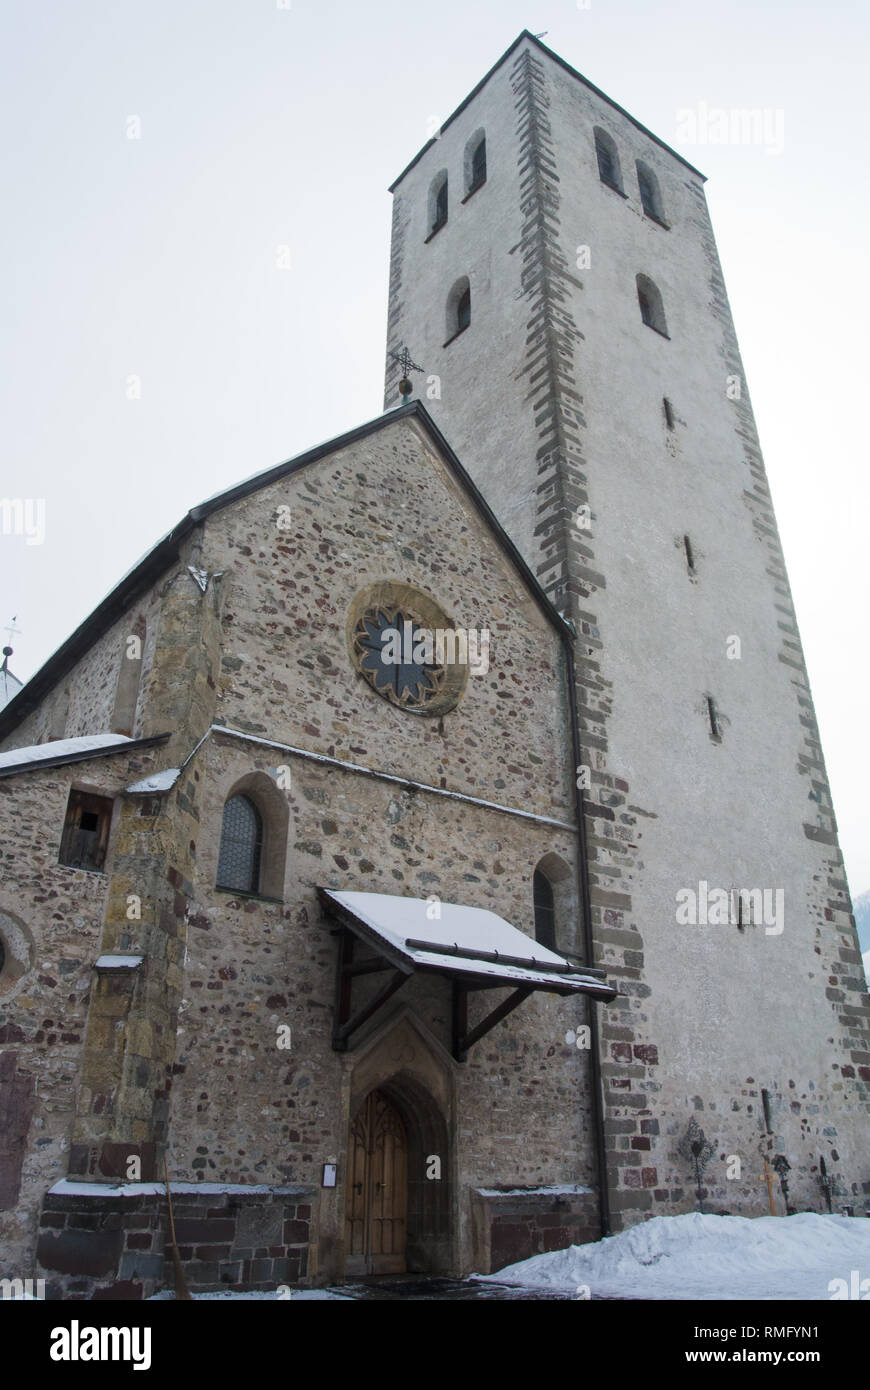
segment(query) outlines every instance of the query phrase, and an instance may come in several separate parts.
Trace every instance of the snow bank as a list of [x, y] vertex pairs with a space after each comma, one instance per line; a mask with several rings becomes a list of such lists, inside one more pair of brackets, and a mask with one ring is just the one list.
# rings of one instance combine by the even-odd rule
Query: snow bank
[[538, 1256], [477, 1279], [535, 1288], [588, 1288], [591, 1297], [691, 1300], [702, 1299], [749, 1300], [828, 1300], [832, 1296], [828, 1286], [834, 1279], [850, 1280], [851, 1270], [859, 1270], [861, 1278], [870, 1277], [870, 1220], [804, 1213], [785, 1218], [717, 1216], [695, 1213], [671, 1217], [658, 1217], [600, 1242]]

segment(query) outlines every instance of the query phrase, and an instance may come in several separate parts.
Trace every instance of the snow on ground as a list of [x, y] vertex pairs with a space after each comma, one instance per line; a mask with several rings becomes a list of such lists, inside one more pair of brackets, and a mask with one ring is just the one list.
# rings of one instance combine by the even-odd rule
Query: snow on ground
[[870, 1279], [870, 1219], [800, 1213], [790, 1217], [748, 1218], [695, 1213], [671, 1217], [657, 1217], [605, 1240], [534, 1257], [478, 1279], [527, 1287], [589, 1289], [579, 1296], [673, 1300], [831, 1300], [830, 1282], [841, 1278], [849, 1287], [852, 1270], [859, 1271], [858, 1280]]

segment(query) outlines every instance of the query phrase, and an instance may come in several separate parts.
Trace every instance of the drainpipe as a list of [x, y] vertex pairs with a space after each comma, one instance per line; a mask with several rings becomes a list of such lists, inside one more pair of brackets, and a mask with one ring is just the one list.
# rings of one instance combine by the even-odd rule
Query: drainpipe
[[[597, 1001], [588, 999], [588, 1014], [590, 1022], [592, 1099], [599, 1187], [599, 1213], [602, 1238], [611, 1234], [611, 1220], [605, 1146], [603, 1084], [601, 1069]], [[583, 790], [577, 784], [578, 776], [576, 769], [573, 775], [579, 847], [577, 874], [583, 921], [584, 948], [588, 965], [595, 966]], [[577, 706], [573, 638], [563, 633], [566, 664], [574, 769], [579, 768], [583, 763]]]

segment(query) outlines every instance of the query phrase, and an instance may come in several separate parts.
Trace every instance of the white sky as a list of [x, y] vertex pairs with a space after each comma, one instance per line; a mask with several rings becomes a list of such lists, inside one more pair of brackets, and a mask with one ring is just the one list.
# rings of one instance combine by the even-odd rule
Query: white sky
[[[865, 439], [868, 193], [865, 109], [870, 19], [863, 1], [831, 4], [593, 0], [585, 10], [573, 0], [444, 0], [429, 4], [254, 0], [5, 0], [0, 7], [0, 141], [4, 205], [0, 243], [7, 303], [0, 322], [1, 495], [46, 500], [44, 544], [0, 534], [0, 630], [17, 614], [13, 670], [28, 678], [140, 555], [190, 507], [216, 491], [381, 412], [391, 200], [386, 187], [525, 26], [708, 175], [707, 191], [792, 580], [853, 893], [870, 888], [865, 717], [868, 686]], [[686, 145], [677, 140], [677, 110], [700, 104], [782, 110], [786, 144], [777, 156], [758, 146]], [[291, 270], [275, 268], [280, 245], [291, 247]], [[127, 399], [127, 378], [141, 377], [141, 400]], [[129, 116], [141, 119], [141, 140], [127, 139]]]

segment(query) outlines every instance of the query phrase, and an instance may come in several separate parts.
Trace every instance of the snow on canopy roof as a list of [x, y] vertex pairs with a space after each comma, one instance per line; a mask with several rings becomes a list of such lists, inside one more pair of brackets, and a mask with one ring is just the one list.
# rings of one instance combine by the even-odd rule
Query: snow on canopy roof
[[[322, 898], [338, 909], [338, 913], [363, 927], [370, 944], [381, 942], [413, 966], [445, 973], [503, 979], [507, 983], [530, 984], [562, 993], [585, 992], [612, 999], [616, 991], [600, 977], [602, 972], [574, 966], [563, 957], [524, 934], [494, 912], [465, 905], [385, 894], [319, 889]], [[438, 917], [429, 916], [437, 902]]]
[[26, 763], [37, 763], [44, 760], [62, 758], [90, 750], [98, 750], [133, 742], [130, 738], [124, 735], [113, 733], [103, 733], [56, 741], [25, 747], [9, 749], [0, 754], [0, 768], [14, 766]]

